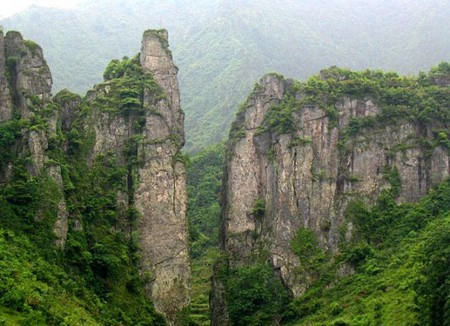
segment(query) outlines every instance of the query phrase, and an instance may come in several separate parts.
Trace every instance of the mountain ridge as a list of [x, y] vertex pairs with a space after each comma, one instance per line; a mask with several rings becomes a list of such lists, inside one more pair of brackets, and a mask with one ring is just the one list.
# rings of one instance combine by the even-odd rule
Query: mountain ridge
[[[104, 66], [120, 52], [130, 56], [137, 51], [136, 35], [149, 26], [158, 27], [162, 24], [171, 31], [173, 52], [178, 59], [182, 97], [186, 114], [187, 150], [195, 152], [207, 145], [224, 138], [238, 106], [261, 75], [271, 71], [278, 71], [291, 78], [304, 79], [325, 67], [336, 65], [358, 70], [367, 68], [399, 71], [404, 74], [417, 74], [419, 70], [427, 70], [441, 61], [449, 60], [450, 44], [445, 32], [450, 29], [449, 4], [441, 1], [383, 1], [375, 3], [357, 0], [333, 2], [292, 1], [288, 0], [252, 2], [236, 1], [206, 1], [200, 0], [183, 3], [173, 1], [161, 3], [135, 0], [130, 2], [118, 0], [109, 5], [105, 2], [93, 2], [65, 24], [56, 14], [50, 21], [23, 13], [2, 22], [5, 27], [19, 29], [29, 38], [35, 39], [46, 49], [54, 75], [57, 89], [66, 88], [81, 92], [97, 82]], [[77, 51], [61, 52], [65, 42], [78, 37], [69, 48], [77, 47]], [[68, 31], [63, 39], [50, 36], [53, 30]], [[79, 79], [68, 84], [67, 75], [74, 76]], [[32, 24], [39, 24], [42, 28], [39, 32]], [[68, 59], [74, 53], [79, 53], [79, 57]], [[110, 34], [103, 38], [101, 33]]]

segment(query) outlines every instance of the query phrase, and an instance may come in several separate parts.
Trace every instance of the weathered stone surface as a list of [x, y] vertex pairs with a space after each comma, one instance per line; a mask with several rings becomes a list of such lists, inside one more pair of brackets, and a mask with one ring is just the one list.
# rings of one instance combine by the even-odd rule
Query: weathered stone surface
[[[34, 116], [38, 115], [43, 122], [42, 113], [47, 105], [51, 103], [51, 93], [52, 79], [50, 71], [44, 58], [42, 48], [33, 42], [24, 40], [19, 32], [9, 31], [4, 40], [2, 31], [0, 34], [0, 122], [12, 119], [13, 105], [17, 109], [21, 119], [31, 121]], [[57, 218], [54, 227], [54, 232], [57, 238], [56, 245], [62, 248], [66, 242], [68, 227], [68, 214], [64, 196], [63, 185], [60, 167], [52, 163], [47, 169], [45, 165], [49, 160], [48, 155], [49, 139], [56, 136], [61, 123], [60, 112], [55, 110], [48, 114], [44, 122], [22, 133], [22, 148], [17, 148], [17, 155], [30, 158], [26, 166], [29, 173], [34, 176], [48, 175], [57, 185], [60, 199], [56, 208]], [[37, 221], [42, 214], [40, 210], [37, 215]], [[5, 75], [8, 68], [9, 80]]]
[[[397, 202], [413, 202], [422, 197], [429, 188], [449, 176], [449, 152], [438, 145], [430, 156], [417, 141], [422, 137], [432, 139], [433, 126], [424, 126], [405, 121], [399, 121], [373, 127], [347, 140], [344, 146], [339, 144], [343, 136], [342, 131], [353, 117], [376, 116], [380, 111], [371, 99], [351, 99], [345, 96], [335, 104], [339, 114], [338, 121], [331, 122], [325, 111], [315, 105], [298, 108], [293, 114], [296, 127], [294, 133], [278, 134], [272, 130], [261, 132], [261, 127], [270, 107], [280, 102], [291, 82], [275, 75], [269, 75], [264, 77], [247, 102], [244, 110], [239, 113], [233, 126], [229, 148], [229, 158], [226, 166], [222, 207], [222, 223], [221, 246], [229, 258], [230, 265], [234, 267], [250, 263], [259, 252], [266, 252], [274, 269], [295, 296], [301, 295], [308, 284], [308, 275], [299, 275], [293, 271], [303, 264], [291, 249], [291, 241], [299, 228], [304, 227], [314, 231], [322, 248], [332, 253], [338, 252], [339, 228], [345, 223], [344, 212], [349, 202], [355, 199], [362, 199], [372, 204], [383, 189], [392, 187], [387, 174], [396, 169], [401, 186]], [[254, 216], [253, 208], [257, 199], [266, 202], [266, 209], [263, 217]], [[219, 312], [213, 315], [220, 321], [220, 310], [224, 311], [223, 300], [215, 298]], [[352, 226], [348, 224], [346, 237], [350, 239]], [[216, 292], [221, 292], [219, 283]]]
[[172, 55], [168, 47], [168, 32], [165, 30], [149, 30], [144, 33], [140, 55], [140, 61], [144, 69], [152, 73], [155, 79], [164, 91], [166, 98], [159, 101], [156, 104], [158, 111], [162, 113], [170, 129], [174, 132], [180, 135], [184, 143], [184, 114], [180, 107], [180, 97], [178, 80], [177, 76], [178, 70], [172, 59]]
[[[61, 91], [53, 97], [53, 101], [60, 106], [60, 112], [61, 128], [64, 133], [69, 132], [75, 119], [76, 119], [80, 105], [82, 101], [80, 96], [67, 90]], [[68, 99], [67, 97], [71, 97]]]
[[67, 239], [68, 227], [69, 216], [66, 203], [64, 196], [64, 188], [61, 170], [60, 166], [53, 165], [48, 168], [48, 173], [50, 177], [54, 180], [58, 188], [59, 196], [59, 201], [57, 207], [57, 219], [53, 227], [53, 231], [56, 237], [56, 247], [64, 248]]
[[147, 72], [151, 72], [166, 96], [155, 103], [153, 99], [146, 96], [146, 105], [154, 107], [158, 113], [151, 112], [147, 113], [144, 131], [144, 144], [139, 149], [139, 160], [145, 163], [138, 170], [138, 183], [135, 194], [135, 204], [141, 216], [139, 222], [139, 229], [142, 254], [142, 273], [152, 273], [152, 280], [148, 285], [147, 289], [153, 300], [157, 310], [165, 314], [171, 324], [178, 324], [176, 313], [189, 304], [189, 289], [190, 275], [186, 212], [186, 173], [184, 163], [177, 161], [177, 156], [184, 141], [183, 123], [184, 115], [181, 109], [177, 77], [177, 69], [172, 60], [171, 54], [168, 48], [166, 31], [146, 31], [142, 42], [141, 57], [141, 64]]
[[30, 118], [33, 114], [33, 109], [29, 104], [29, 100], [33, 95], [42, 101], [46, 101], [50, 100], [51, 96], [52, 79], [50, 70], [43, 56], [42, 48], [38, 45], [31, 41], [24, 41], [19, 32], [10, 31], [6, 35], [5, 40], [7, 60], [11, 61], [12, 76], [15, 98], [15, 103], [18, 108], [22, 118], [25, 119]]
[[6, 74], [6, 55], [4, 38], [3, 31], [0, 31], [0, 122], [7, 121], [11, 119], [12, 115], [12, 101], [9, 86], [8, 80]]
[[29, 165], [28, 170], [31, 175], [38, 176], [42, 171], [44, 167], [44, 163], [46, 159], [45, 151], [48, 146], [48, 142], [47, 137], [45, 131], [41, 130], [37, 131], [33, 130], [28, 133], [28, 149], [30, 152], [33, 161]]

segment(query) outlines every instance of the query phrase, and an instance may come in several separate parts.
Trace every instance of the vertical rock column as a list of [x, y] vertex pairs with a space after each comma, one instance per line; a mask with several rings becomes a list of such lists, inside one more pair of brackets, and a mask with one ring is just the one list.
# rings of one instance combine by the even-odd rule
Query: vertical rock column
[[6, 121], [10, 120], [12, 116], [12, 102], [8, 82], [6, 75], [6, 57], [4, 40], [3, 31], [0, 30], [0, 123]]
[[171, 324], [178, 325], [177, 316], [178, 312], [189, 304], [189, 287], [190, 275], [186, 210], [186, 173], [184, 164], [180, 159], [180, 150], [184, 142], [184, 132], [183, 127], [184, 115], [181, 109], [177, 73], [178, 69], [173, 63], [171, 54], [168, 48], [167, 30], [149, 30], [144, 33], [140, 58], [140, 62], [144, 69], [152, 74], [159, 85], [163, 94], [155, 99], [155, 95], [149, 92], [144, 95], [144, 107], [148, 107], [143, 135], [144, 141], [138, 152], [140, 164], [135, 194], [135, 206], [140, 214], [139, 223], [140, 246], [142, 252], [141, 271], [150, 275], [150, 281], [147, 286], [147, 290], [153, 301], [157, 310], [165, 315]]
[[[32, 41], [24, 40], [19, 32], [11, 31], [6, 34], [4, 41], [0, 31], [0, 122], [11, 119], [13, 105], [22, 120], [27, 120], [31, 123], [38, 118], [43, 121], [42, 125], [31, 128], [23, 133], [23, 146], [20, 150], [19, 155], [28, 156], [32, 159], [27, 168], [30, 175], [39, 176], [45, 174], [57, 184], [60, 199], [57, 208], [57, 218], [53, 228], [56, 238], [56, 245], [62, 248], [65, 244], [68, 228], [68, 214], [64, 195], [62, 178], [60, 166], [55, 163], [49, 164], [48, 152], [49, 148], [49, 138], [56, 137], [61, 115], [58, 110], [45, 117], [43, 113], [47, 105], [51, 103], [52, 76], [40, 46]], [[10, 80], [10, 88], [4, 87], [6, 73], [5, 60]], [[36, 218], [38, 221], [40, 213], [47, 208], [43, 207]]]

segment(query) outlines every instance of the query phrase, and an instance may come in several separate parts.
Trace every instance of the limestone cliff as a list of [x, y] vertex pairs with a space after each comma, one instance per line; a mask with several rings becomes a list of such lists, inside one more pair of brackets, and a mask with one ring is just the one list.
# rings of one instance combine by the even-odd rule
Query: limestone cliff
[[[141, 276], [147, 279], [146, 290], [158, 311], [166, 316], [171, 324], [178, 324], [178, 313], [189, 304], [189, 292], [190, 270], [189, 264], [186, 211], [186, 175], [185, 166], [180, 150], [184, 143], [184, 115], [181, 109], [177, 76], [177, 68], [173, 63], [171, 53], [168, 47], [168, 35], [166, 30], [149, 30], [144, 33], [141, 51], [139, 57], [123, 61], [123, 65], [129, 65], [124, 72], [117, 73], [122, 63], [113, 61], [110, 67], [110, 76], [106, 76], [105, 82], [95, 87], [87, 96], [88, 107], [93, 108], [92, 115], [82, 120], [82, 132], [93, 142], [86, 158], [91, 168], [95, 168], [96, 161], [110, 157], [118, 167], [127, 170], [127, 176], [120, 181], [122, 185], [116, 189], [116, 205], [121, 219], [120, 228], [131, 237], [136, 232], [138, 238], [140, 257], [139, 261]], [[135, 78], [133, 69], [143, 69]], [[130, 209], [136, 211], [136, 217], [129, 216]]]
[[6, 73], [6, 59], [5, 42], [4, 38], [3, 31], [0, 31], [0, 122], [6, 121], [12, 118], [12, 101], [8, 81]]
[[155, 103], [148, 94], [144, 94], [144, 99], [148, 104], [152, 104], [155, 110], [146, 116], [142, 144], [138, 150], [138, 154], [144, 161], [138, 172], [138, 183], [135, 194], [135, 204], [142, 217], [139, 222], [140, 242], [143, 253], [142, 267], [143, 271], [153, 271], [153, 281], [148, 285], [148, 289], [155, 303], [156, 309], [167, 314], [172, 321], [176, 323], [176, 314], [182, 308], [187, 306], [189, 302], [189, 292], [190, 270], [189, 264], [186, 211], [186, 171], [184, 163], [181, 157], [180, 149], [184, 143], [184, 132], [183, 127], [184, 115], [181, 109], [178, 82], [176, 75], [178, 70], [174, 64], [167, 43], [168, 35], [166, 31], [146, 31], [144, 35], [140, 57], [140, 62], [144, 69], [152, 73], [156, 81], [165, 95]]
[[[312, 230], [316, 236], [321, 248], [332, 255], [338, 252], [340, 242], [348, 240], [352, 237], [353, 224], [344, 217], [349, 203], [358, 199], [372, 205], [383, 190], [388, 188], [398, 202], [412, 202], [422, 197], [430, 187], [444, 180], [450, 173], [450, 160], [447, 143], [449, 122], [448, 117], [449, 89], [440, 82], [423, 90], [416, 80], [408, 81], [397, 76], [365, 72], [356, 78], [348, 71], [331, 68], [303, 84], [272, 74], [265, 76], [240, 110], [231, 130], [225, 174], [222, 207], [221, 247], [226, 255], [228, 268], [236, 268], [254, 263], [258, 259], [265, 259], [294, 296], [300, 296], [315, 277], [309, 273], [299, 269], [304, 263], [292, 248], [292, 241], [300, 229]], [[213, 299], [213, 324], [220, 325], [227, 324], [223, 284], [216, 278]], [[418, 99], [433, 99], [433, 109], [423, 107]]]
[[[0, 33], [0, 143], [2, 147], [0, 154], [0, 205], [20, 206], [23, 221], [33, 214], [36, 227], [43, 228], [50, 223], [55, 237], [49, 237], [67, 258], [71, 269], [83, 271], [88, 283], [95, 277], [101, 292], [130, 291], [139, 302], [141, 293], [146, 292], [147, 301], [173, 325], [179, 325], [180, 311], [189, 304], [190, 269], [189, 265], [186, 211], [186, 175], [184, 158], [180, 151], [184, 143], [184, 115], [181, 109], [176, 67], [173, 63], [165, 29], [145, 31], [140, 56], [131, 59], [113, 60], [106, 69], [103, 83], [97, 85], [83, 98], [64, 89], [51, 98], [52, 78], [39, 44], [24, 40], [19, 32]], [[25, 188], [30, 188], [29, 201], [23, 203], [15, 199]], [[160, 320], [149, 313], [145, 320], [152, 320], [159, 325]], [[140, 310], [151, 312], [145, 304]]]
[[[68, 214], [63, 189], [61, 170], [57, 162], [51, 159], [48, 152], [52, 139], [57, 138], [60, 121], [60, 115], [58, 110], [51, 101], [51, 95], [52, 77], [40, 46], [31, 41], [23, 39], [19, 32], [8, 32], [5, 37], [0, 32], [0, 122], [14, 124], [19, 118], [23, 127], [20, 133], [21, 141], [11, 148], [4, 149], [16, 152], [19, 159], [27, 160], [26, 168], [32, 176], [42, 178], [49, 177], [54, 183], [57, 201], [55, 209], [56, 217], [53, 230], [56, 236], [56, 243], [59, 247], [63, 247], [67, 237], [68, 221]], [[3, 180], [8, 181], [13, 175], [13, 170], [17, 169], [18, 162], [2, 162], [6, 164], [0, 168], [3, 170]], [[40, 221], [50, 207], [42, 205], [35, 218]]]

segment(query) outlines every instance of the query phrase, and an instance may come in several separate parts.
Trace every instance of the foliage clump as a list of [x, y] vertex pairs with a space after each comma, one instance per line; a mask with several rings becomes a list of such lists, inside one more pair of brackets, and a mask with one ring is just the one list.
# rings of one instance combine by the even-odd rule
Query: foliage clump
[[165, 95], [160, 87], [149, 72], [146, 72], [139, 63], [138, 55], [131, 59], [125, 57], [121, 60], [112, 60], [107, 66], [103, 75], [105, 82], [104, 86], [107, 91], [102, 95], [97, 96], [93, 102], [93, 106], [107, 111], [115, 111], [126, 117], [132, 115], [141, 114], [146, 111], [153, 109], [149, 107], [144, 107], [144, 100], [145, 94], [152, 94], [152, 97], [158, 100], [163, 99]]
[[295, 82], [289, 87], [280, 103], [272, 107], [267, 113], [259, 133], [271, 131], [277, 134], [293, 134], [297, 129], [294, 114], [306, 108], [315, 107], [322, 110], [329, 121], [329, 128], [337, 127], [339, 120], [339, 104], [345, 98], [356, 100], [371, 100], [380, 110], [379, 114], [372, 116], [351, 117], [347, 126], [342, 131], [342, 138], [347, 139], [374, 127], [406, 121], [422, 124], [434, 121], [450, 122], [450, 113], [447, 106], [450, 101], [450, 91], [448, 87], [441, 87], [450, 84], [448, 63], [444, 62], [431, 69], [428, 75], [422, 74], [417, 77], [404, 77], [392, 72], [385, 72], [378, 70], [367, 70], [358, 72], [343, 68], [333, 67], [324, 70], [318, 75], [313, 76], [301, 83]]
[[291, 241], [291, 249], [299, 258], [304, 270], [313, 272], [313, 271], [317, 270], [325, 257], [324, 251], [320, 248], [318, 240], [316, 235], [313, 230], [306, 228], [300, 228], [295, 235]]
[[355, 226], [354, 235], [351, 241], [342, 245], [341, 252], [336, 261], [336, 268], [352, 267], [354, 271], [344, 277], [326, 277], [321, 279], [312, 286], [301, 296], [290, 303], [283, 320], [285, 323], [295, 321], [295, 325], [326, 324], [350, 325], [361, 324], [387, 325], [394, 323], [400, 325], [446, 325], [450, 323], [448, 312], [450, 292], [448, 286], [450, 281], [449, 258], [450, 210], [450, 181], [448, 180], [432, 190], [417, 204], [396, 204], [391, 190], [383, 193], [372, 208], [362, 201], [355, 201], [348, 207], [346, 216]]
[[191, 159], [188, 168], [188, 177], [187, 181], [188, 187], [188, 209], [187, 213], [188, 217], [191, 248], [191, 254], [192, 258], [199, 258], [209, 247], [217, 247], [218, 243], [220, 212], [219, 198], [222, 187], [223, 169], [225, 157], [225, 147], [222, 142], [199, 153]]
[[278, 276], [275, 275], [272, 268], [265, 263], [258, 263], [251, 265], [232, 269], [226, 277], [226, 293], [227, 307], [230, 319], [233, 325], [266, 325], [278, 322], [281, 318], [281, 314], [283, 309], [289, 300], [289, 295]]
[[257, 199], [254, 204], [252, 210], [253, 215], [257, 218], [260, 218], [264, 217], [266, 210], [266, 203], [264, 199]]

